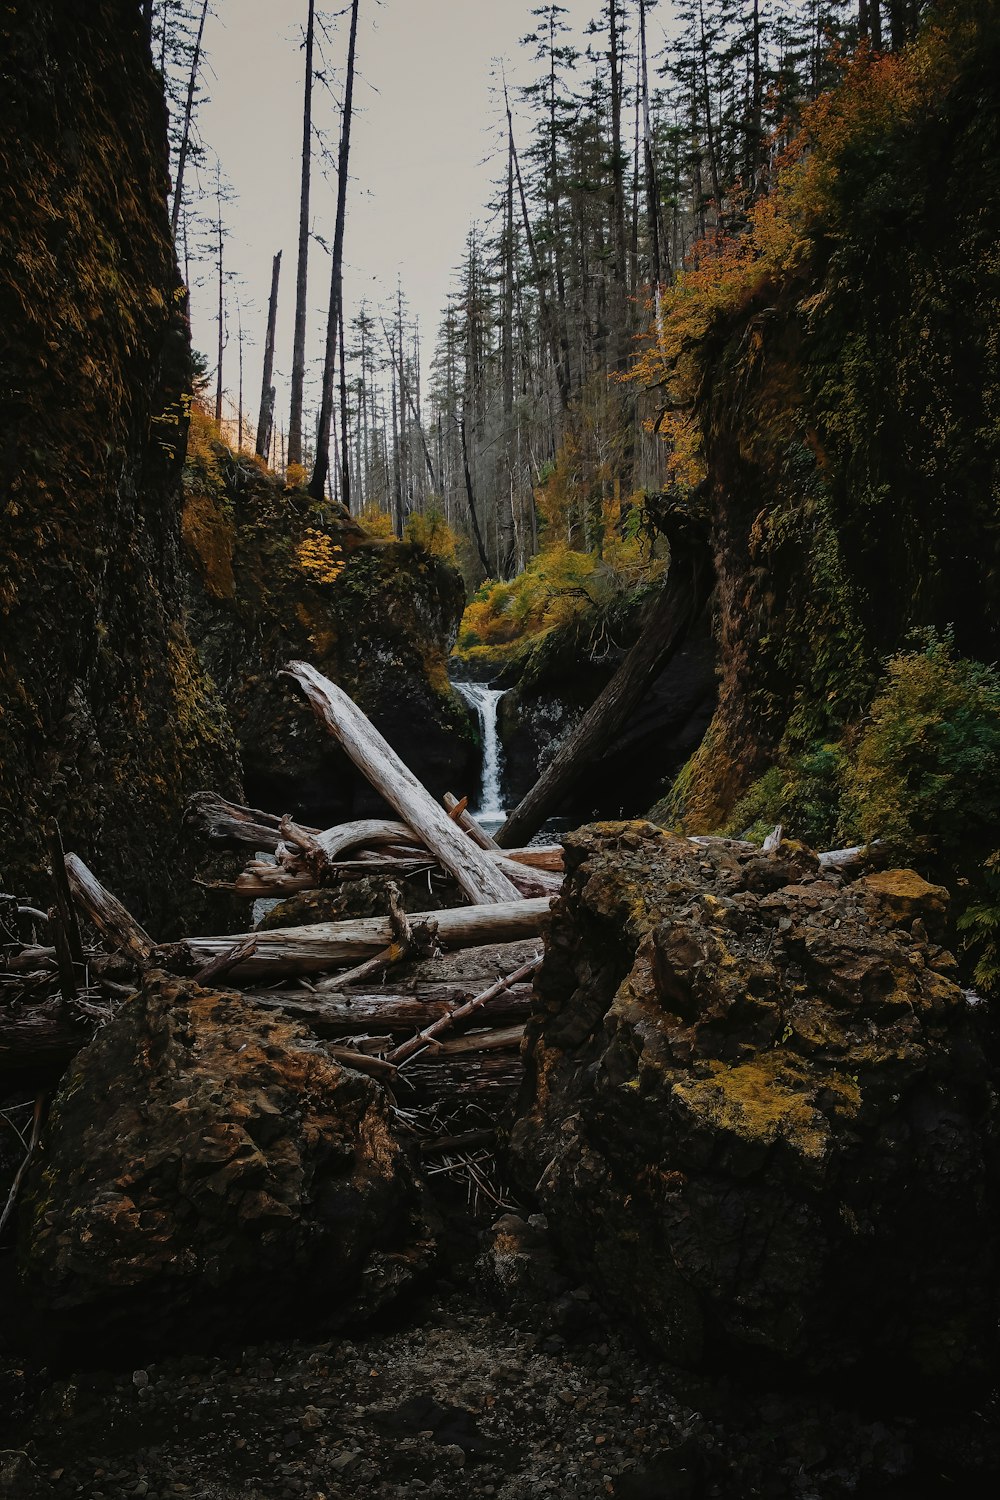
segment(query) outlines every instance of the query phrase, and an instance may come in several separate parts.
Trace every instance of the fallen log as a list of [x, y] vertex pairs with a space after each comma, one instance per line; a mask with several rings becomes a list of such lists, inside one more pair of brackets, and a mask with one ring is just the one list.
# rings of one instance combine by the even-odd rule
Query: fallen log
[[444, 1031], [477, 1013], [489, 1002], [509, 987], [534, 976], [542, 961], [540, 954], [521, 966], [513, 972], [499, 979], [484, 992], [471, 998], [448, 1015], [435, 1022], [393, 1050], [388, 1057], [397, 1067], [428, 1047], [439, 1046], [438, 1039]]
[[473, 1096], [479, 1101], [483, 1096], [505, 1098], [521, 1085], [523, 1070], [518, 1050], [508, 1050], [471, 1056], [435, 1057], [430, 1061], [417, 1059], [399, 1074], [394, 1091], [399, 1102], [405, 1102], [409, 1096], [407, 1084], [420, 1099], [437, 1100], [461, 1100]]
[[139, 965], [147, 963], [155, 945], [149, 936], [128, 912], [119, 900], [104, 888], [84, 863], [74, 854], [65, 855], [65, 868], [71, 892], [81, 912], [97, 929], [112, 951], [125, 951]]
[[[246, 991], [247, 998], [266, 1009], [283, 1012], [293, 1019], [301, 1021], [322, 1037], [340, 1037], [375, 1032], [407, 1037], [448, 1015], [468, 997], [468, 993], [451, 985], [442, 984], [421, 997], [390, 991], [354, 991], [321, 995], [305, 989]], [[526, 983], [506, 990], [483, 1008], [482, 1023], [503, 1027], [525, 1021], [531, 1010], [532, 986]]]
[[[438, 866], [434, 856], [425, 851], [399, 856], [390, 845], [383, 854], [375, 849], [355, 850], [356, 858], [350, 861], [319, 861], [291, 856], [276, 865], [253, 859], [232, 883], [216, 883], [218, 888], [230, 889], [255, 898], [289, 895], [335, 883], [340, 880], [381, 874], [410, 876]], [[559, 845], [507, 851], [489, 851], [487, 857], [494, 860], [522, 896], [554, 894], [560, 889], [563, 852]]]
[[525, 1033], [525, 1024], [516, 1024], [506, 1027], [470, 1032], [464, 1036], [436, 1043], [435, 1056], [455, 1056], [498, 1051], [518, 1050]]
[[611, 679], [542, 774], [495, 836], [500, 847], [526, 843], [609, 743], [640, 702], [647, 688], [682, 644], [711, 593], [713, 574], [709, 551], [700, 537], [682, 532], [671, 537], [671, 561], [668, 581], [641, 621], [639, 637]]
[[[288, 975], [320, 973], [369, 958], [388, 946], [393, 935], [389, 917], [377, 917], [241, 934], [185, 938], [180, 946], [199, 968], [240, 942], [256, 935], [258, 946], [256, 953], [233, 971], [233, 979], [266, 982]], [[439, 940], [445, 949], [479, 945], [490, 941], [508, 942], [541, 934], [551, 903], [544, 897], [410, 914], [410, 922], [437, 922]]]
[[450, 792], [443, 797], [443, 803], [450, 817], [459, 823], [465, 832], [483, 849], [498, 851], [500, 846], [496, 842], [479, 824], [467, 810], [467, 798], [460, 801]]
[[486, 854], [445, 813], [377, 730], [344, 692], [307, 663], [292, 662], [284, 672], [303, 689], [317, 718], [332, 734], [358, 768], [438, 860], [453, 875], [470, 901], [476, 904], [512, 902], [518, 896], [517, 888]]
[[[501, 977], [538, 958], [540, 945], [535, 938], [512, 943], [460, 949], [433, 957], [406, 961], [391, 973], [391, 981], [380, 987], [356, 984], [338, 993], [324, 993], [312, 988], [249, 990], [246, 998], [269, 1009], [280, 1010], [306, 1023], [320, 1035], [358, 1035], [370, 1032], [393, 1033], [408, 1037], [446, 1015], [450, 1016], [469, 999], [483, 993]], [[498, 992], [471, 1020], [477, 1024], [508, 1025], [523, 1021], [530, 1011], [532, 987], [529, 977]], [[460, 1033], [461, 1021], [453, 1028]]]
[[[281, 819], [274, 815], [232, 803], [215, 792], [201, 792], [193, 795], [187, 803], [183, 820], [186, 826], [217, 847], [234, 847], [249, 846], [265, 852], [274, 852], [282, 841]], [[304, 829], [305, 833], [316, 834], [320, 830]]]
[[32, 1072], [59, 1073], [92, 1037], [94, 1027], [70, 1011], [60, 998], [49, 998], [39, 1002], [0, 1007], [0, 1074]]

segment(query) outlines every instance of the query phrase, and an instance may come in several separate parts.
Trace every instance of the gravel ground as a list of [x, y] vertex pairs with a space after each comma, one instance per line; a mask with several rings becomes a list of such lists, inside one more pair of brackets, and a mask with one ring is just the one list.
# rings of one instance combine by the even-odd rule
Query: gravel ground
[[846, 1496], [992, 1496], [995, 1492], [996, 1413], [986, 1408], [935, 1428], [912, 1418], [869, 1419], [807, 1394], [773, 1394], [713, 1378], [711, 1385], [648, 1361], [603, 1324], [598, 1308], [577, 1288], [578, 1312], [564, 1333], [512, 1326], [488, 1306], [468, 1253], [437, 1284], [398, 1312], [394, 1323], [334, 1340], [273, 1343], [215, 1356], [178, 1356], [134, 1370], [84, 1372], [55, 1378], [0, 1356], [0, 1457], [0, 1496], [5, 1500], [181, 1500], [452, 1500], [614, 1497], [618, 1500], [692, 1500], [696, 1497], [794, 1497], [799, 1500]]

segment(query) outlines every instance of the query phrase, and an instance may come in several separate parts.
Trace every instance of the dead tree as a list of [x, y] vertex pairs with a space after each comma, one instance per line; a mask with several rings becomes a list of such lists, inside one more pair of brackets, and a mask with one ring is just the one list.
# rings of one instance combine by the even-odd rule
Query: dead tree
[[685, 519], [678, 516], [672, 521], [671, 562], [668, 581], [643, 618], [638, 638], [615, 674], [535, 784], [508, 818], [495, 838], [502, 847], [527, 843], [603, 750], [639, 704], [647, 688], [684, 641], [710, 595], [713, 574], [707, 545]]
[[275, 401], [275, 393], [272, 383], [278, 292], [282, 253], [279, 249], [273, 260], [269, 307], [264, 356], [261, 397], [256, 438], [256, 454], [264, 459], [269, 449]]

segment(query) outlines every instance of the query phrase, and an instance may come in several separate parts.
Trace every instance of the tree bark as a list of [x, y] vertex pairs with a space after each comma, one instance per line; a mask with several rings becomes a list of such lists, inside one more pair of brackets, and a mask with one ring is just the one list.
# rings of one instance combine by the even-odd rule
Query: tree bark
[[282, 253], [279, 249], [273, 260], [269, 307], [265, 345], [261, 397], [256, 438], [256, 455], [265, 459], [269, 447], [274, 408], [274, 390], [272, 382], [279, 281]]
[[296, 279], [296, 297], [291, 378], [288, 447], [288, 465], [302, 465], [302, 422], [305, 370], [309, 233], [312, 136], [311, 114], [313, 65], [315, 0], [308, 0], [308, 10], [305, 49], [305, 71], [299, 224]]

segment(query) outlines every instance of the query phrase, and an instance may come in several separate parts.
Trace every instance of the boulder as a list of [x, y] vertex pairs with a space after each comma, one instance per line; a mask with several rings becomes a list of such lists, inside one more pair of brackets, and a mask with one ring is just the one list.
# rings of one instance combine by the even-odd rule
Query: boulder
[[327, 1329], [368, 1316], [394, 1297], [433, 1260], [434, 1232], [425, 1197], [392, 1133], [388, 1101], [378, 1084], [333, 1062], [307, 1030], [230, 994], [156, 973], [75, 1061], [55, 1102], [42, 1154], [29, 1181], [21, 1224], [21, 1276], [33, 1320], [69, 1339], [100, 1330], [102, 1347], [133, 1351], [193, 1346], [253, 1334], [254, 1340], [306, 1322], [310, 1330]]
[[455, 569], [417, 544], [372, 537], [339, 505], [313, 499], [301, 485], [285, 484], [248, 455], [232, 453], [196, 410], [183, 478], [185, 500], [181, 521], [187, 574], [189, 628], [200, 658], [225, 701], [240, 747], [248, 799], [255, 805], [292, 812], [304, 823], [325, 828], [343, 820], [385, 812], [383, 802], [315, 718], [301, 696], [276, 673], [290, 659], [305, 659], [346, 690], [434, 795], [475, 785], [477, 757], [469, 714], [448, 681], [446, 662], [464, 608], [464, 585]]
[[[801, 846], [784, 845], [771, 854], [723, 843], [699, 847], [645, 823], [595, 825], [566, 838], [567, 878], [554, 914], [528, 1035], [527, 1077], [510, 1143], [515, 1173], [536, 1199], [575, 1272], [673, 1361], [692, 1365], [744, 1357], [812, 1373], [920, 1379], [973, 1375], [985, 1366], [995, 1329], [997, 1234], [992, 1212], [997, 1142], [996, 1103], [970, 1011], [949, 954], [931, 943], [915, 912], [940, 906], [940, 892], [906, 871], [844, 885]], [[885, 892], [905, 888], [911, 900], [898, 905], [899, 928]]]

